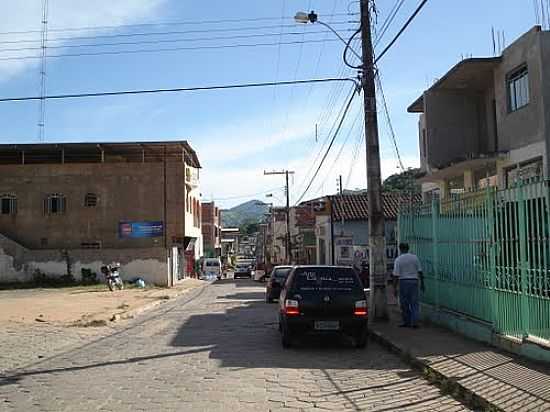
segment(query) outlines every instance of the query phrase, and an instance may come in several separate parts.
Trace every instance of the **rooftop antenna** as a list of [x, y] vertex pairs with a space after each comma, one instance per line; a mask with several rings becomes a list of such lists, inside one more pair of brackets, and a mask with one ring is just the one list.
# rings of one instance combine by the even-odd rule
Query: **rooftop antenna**
[[538, 0], [533, 0], [533, 4], [535, 16], [535, 21], [536, 25], [542, 24], [541, 23], [541, 22], [539, 10], [539, 5]]
[[48, 0], [42, 0], [41, 41], [41, 57], [40, 80], [40, 96], [38, 130], [38, 137], [40, 142], [45, 141], [45, 118], [46, 102], [45, 98], [46, 92], [46, 75], [47, 53], [48, 16]]
[[496, 56], [496, 48], [495, 35], [494, 26], [492, 26], [491, 29], [492, 44], [493, 48], [493, 56]]

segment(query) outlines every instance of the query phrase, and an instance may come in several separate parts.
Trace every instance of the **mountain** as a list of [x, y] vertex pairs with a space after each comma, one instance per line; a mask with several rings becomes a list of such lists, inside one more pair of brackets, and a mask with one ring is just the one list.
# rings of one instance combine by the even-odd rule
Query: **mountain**
[[222, 210], [222, 227], [239, 227], [245, 223], [259, 223], [263, 218], [265, 213], [267, 213], [269, 209], [269, 205], [258, 200], [252, 200], [233, 207], [233, 208]]

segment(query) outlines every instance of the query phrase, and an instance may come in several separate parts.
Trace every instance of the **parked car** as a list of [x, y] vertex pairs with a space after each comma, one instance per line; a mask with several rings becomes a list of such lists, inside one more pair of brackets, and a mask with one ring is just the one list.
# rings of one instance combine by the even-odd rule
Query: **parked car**
[[368, 316], [366, 296], [362, 285], [357, 274], [351, 267], [329, 266], [296, 266], [290, 272], [281, 292], [279, 300], [279, 327], [283, 347], [289, 347], [295, 337], [306, 334], [317, 334], [321, 336], [329, 334], [341, 334], [351, 336], [354, 340], [355, 346], [359, 348], [365, 347], [368, 333], [367, 324]]
[[282, 287], [286, 281], [288, 275], [292, 268], [292, 266], [277, 266], [273, 268], [273, 269], [269, 277], [269, 279], [266, 285], [266, 303], [272, 303], [275, 299], [279, 299], [279, 297]]
[[248, 263], [238, 262], [235, 267], [234, 272], [234, 279], [243, 278], [252, 278], [252, 267], [250, 263]]

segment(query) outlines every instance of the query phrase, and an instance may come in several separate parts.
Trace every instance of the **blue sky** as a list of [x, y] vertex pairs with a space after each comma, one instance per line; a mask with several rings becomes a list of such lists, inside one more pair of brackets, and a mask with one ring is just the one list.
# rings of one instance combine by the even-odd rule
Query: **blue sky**
[[[294, 25], [291, 17], [299, 10], [314, 9], [323, 20], [334, 22], [342, 36], [347, 37], [356, 26], [357, 15], [358, 3], [347, 0], [192, 1], [174, 0], [50, 0], [49, 23], [49, 55], [108, 50], [128, 50], [252, 43], [278, 43], [274, 46], [173, 51], [150, 53], [50, 58], [47, 64], [47, 89], [50, 94], [73, 92], [173, 87], [347, 76], [351, 74], [341, 62], [342, 46], [319, 25]], [[301, 194], [319, 152], [348, 93], [348, 84], [322, 85], [82, 99], [47, 102], [45, 142], [187, 139], [197, 151], [202, 162], [201, 185], [204, 200], [217, 199], [225, 208], [253, 198], [264, 199], [265, 193], [272, 191], [275, 204], [283, 200], [282, 177], [263, 177], [263, 170], [288, 168], [296, 171], [291, 189], [293, 201]], [[418, 95], [464, 56], [487, 56], [492, 54], [491, 27], [504, 31], [507, 44], [536, 23], [533, 2], [529, 0], [430, 0], [422, 12], [379, 65], [385, 92], [404, 164], [411, 167], [418, 165], [417, 116], [407, 113], [406, 108]], [[356, 99], [338, 139], [306, 198], [335, 192], [337, 175], [342, 175], [347, 188], [365, 187], [365, 147], [361, 142], [361, 99]], [[39, 59], [5, 60], [1, 58], [37, 55], [37, 50], [0, 51], [0, 95], [5, 96], [37, 95], [39, 91]], [[1, 143], [38, 143], [38, 102], [0, 104]], [[0, 22], [1, 32], [39, 31], [41, 16], [40, 1], [24, 1], [3, 3]], [[383, 176], [399, 171], [387, 127], [381, 116], [380, 133]], [[0, 34], [0, 49], [31, 48], [39, 46], [40, 33]], [[405, 0], [400, 12], [379, 44], [378, 51], [387, 43], [418, 4], [420, 0]], [[274, 18], [269, 20], [136, 27], [131, 25], [147, 23], [264, 18]], [[170, 40], [166, 43], [77, 48], [71, 46], [82, 44], [141, 41]], [[274, 34], [258, 38], [171, 42], [175, 39], [236, 36], [243, 34]], [[378, 0], [378, 28], [382, 23], [396, 0]], [[175, 31], [187, 33], [141, 36], [93, 37]], [[279, 46], [278, 42], [299, 41], [304, 39], [328, 40], [321, 42]], [[112, 25], [110, 29], [55, 31], [59, 29]], [[318, 123], [318, 140], [314, 138]]]

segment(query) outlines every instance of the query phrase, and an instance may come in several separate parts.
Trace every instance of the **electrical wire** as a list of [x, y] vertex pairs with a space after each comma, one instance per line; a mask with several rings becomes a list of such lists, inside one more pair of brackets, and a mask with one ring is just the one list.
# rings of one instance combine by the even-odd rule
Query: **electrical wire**
[[[178, 51], [209, 50], [254, 47], [276, 46], [280, 43], [267, 42], [269, 43], [232, 44], [226, 45], [196, 46], [190, 47], [157, 48], [151, 49], [122, 50], [93, 52], [73, 53], [51, 54], [46, 57], [50, 58], [80, 57], [89, 56], [114, 55], [136, 54], [145, 53], [156, 53]], [[25, 56], [7, 57], [0, 58], [0, 61], [10, 61], [25, 60], [40, 59], [42, 56], [34, 55]], [[313, 40], [295, 41], [282, 42], [281, 44], [286, 45], [315, 44], [323, 42], [326, 40], [318, 39]], [[328, 39], [333, 42], [338, 41], [337, 39]]]
[[361, 130], [356, 140], [356, 143], [354, 149], [350, 166], [344, 187], [344, 188], [348, 187], [351, 179], [352, 174], [356, 164], [358, 156], [360, 152], [360, 148], [365, 139], [364, 127], [364, 123], [363, 122], [361, 129]]
[[350, 98], [347, 103], [341, 118], [335, 131], [330, 143], [317, 168], [306, 188], [295, 204], [300, 203], [303, 198], [306, 194], [310, 188], [318, 174], [332, 147], [337, 136], [340, 130], [348, 112], [352, 102], [358, 92], [358, 89], [355, 85]]
[[[246, 39], [278, 36], [280, 33], [263, 33], [259, 34], [226, 36], [205, 37], [191, 38], [164, 39], [128, 42], [102, 43], [72, 44], [67, 44], [55, 46], [46, 46], [47, 49], [82, 48], [83, 47], [102, 47], [135, 45], [154, 44], [188, 42], [202, 41], [225, 40]], [[38, 47], [3, 48], [0, 48], [0, 52], [12, 52], [38, 50], [42, 50], [42, 46]], [[317, 31], [304, 33], [302, 32], [288, 32], [283, 34], [286, 36], [305, 35], [303, 34], [312, 35], [331, 33], [327, 30]]]
[[174, 92], [181, 92], [234, 89], [260, 87], [300, 84], [336, 82], [352, 82], [356, 88], [357, 86], [356, 80], [352, 78], [322, 78], [318, 79], [311, 79], [287, 81], [247, 83], [227, 85], [203, 86], [180, 88], [158, 89], [127, 90], [123, 91], [84, 93], [49, 95], [43, 97], [39, 96], [12, 97], [0, 98], [0, 102], [30, 101], [43, 99], [48, 100], [55, 100], [81, 98], [110, 96], [127, 95], [148, 94]]
[[[152, 36], [162, 36], [177, 35], [196, 34], [220, 32], [238, 32], [247, 31], [280, 29], [281, 27], [288, 28], [296, 28], [295, 24], [291, 25], [246, 26], [241, 27], [227, 28], [215, 28], [195, 30], [152, 32], [124, 33], [103, 35], [83, 36], [70, 36], [50, 38], [49, 41], [50, 42], [84, 40], [90, 40], [116, 38], [141, 37]], [[4, 40], [0, 41], [0, 44], [38, 43], [40, 43], [40, 39], [31, 40], [20, 39], [16, 40]], [[349, 22], [332, 22], [332, 25], [347, 25]]]
[[399, 166], [403, 172], [405, 169], [400, 153], [395, 133], [391, 119], [385, 96], [382, 85], [382, 83], [378, 69], [375, 78], [377, 83], [380, 96], [382, 100], [385, 117], [388, 127], [395, 152], [398, 162]]
[[391, 25], [399, 11], [403, 5], [405, 0], [397, 0], [380, 29], [380, 33], [377, 34], [373, 47], [376, 48]]
[[277, 187], [265, 191], [254, 193], [243, 195], [238, 195], [222, 198], [215, 198], [208, 200], [211, 201], [220, 201], [233, 200], [251, 197], [264, 194], [267, 194], [274, 191], [282, 190], [285, 187]]
[[[62, 28], [50, 28], [49, 31], [52, 32], [90, 31], [121, 29], [126, 29], [135, 27], [160, 26], [194, 25], [196, 25], [230, 23], [255, 22], [262, 21], [273, 21], [279, 18], [279, 16], [275, 17], [266, 17], [250, 18], [230, 19], [208, 20], [193, 20], [185, 21], [146, 23], [114, 25], [92, 26], [70, 27]], [[0, 32], [0, 35], [29, 34], [40, 33], [42, 32], [39, 30], [29, 30], [27, 31], [20, 31]], [[342, 17], [343, 16], [353, 16], [358, 14], [356, 13], [333, 13], [332, 16]], [[282, 16], [282, 20], [290, 20], [294, 18], [293, 16]]]
[[420, 12], [427, 2], [429, 0], [422, 0], [422, 1], [413, 13], [408, 19], [396, 35], [385, 48], [376, 58], [373, 63], [376, 64], [391, 48], [414, 19], [419, 12]]

